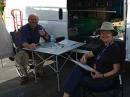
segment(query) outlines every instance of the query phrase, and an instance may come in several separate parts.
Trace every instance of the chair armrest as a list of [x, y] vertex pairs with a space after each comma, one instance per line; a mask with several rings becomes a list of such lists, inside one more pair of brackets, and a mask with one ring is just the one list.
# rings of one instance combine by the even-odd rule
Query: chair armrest
[[119, 74], [119, 81], [120, 85], [123, 85], [122, 76], [123, 75]]

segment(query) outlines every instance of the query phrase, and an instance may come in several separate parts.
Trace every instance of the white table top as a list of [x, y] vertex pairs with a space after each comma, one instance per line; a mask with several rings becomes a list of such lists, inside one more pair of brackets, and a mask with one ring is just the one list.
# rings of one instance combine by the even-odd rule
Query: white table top
[[50, 43], [52, 42], [47, 43], [43, 43], [34, 50], [31, 51], [34, 51], [44, 53], [52, 54], [57, 55], [59, 55], [72, 50], [84, 45], [86, 43], [82, 43], [70, 40], [64, 40], [58, 43]]

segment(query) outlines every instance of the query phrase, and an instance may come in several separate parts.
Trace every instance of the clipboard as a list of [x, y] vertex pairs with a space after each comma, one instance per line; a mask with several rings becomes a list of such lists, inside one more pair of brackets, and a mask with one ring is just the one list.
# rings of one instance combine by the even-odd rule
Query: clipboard
[[75, 60], [71, 59], [71, 61], [75, 63], [77, 65], [86, 70], [91, 72], [95, 72], [96, 70], [88, 65], [87, 64], [83, 64]]

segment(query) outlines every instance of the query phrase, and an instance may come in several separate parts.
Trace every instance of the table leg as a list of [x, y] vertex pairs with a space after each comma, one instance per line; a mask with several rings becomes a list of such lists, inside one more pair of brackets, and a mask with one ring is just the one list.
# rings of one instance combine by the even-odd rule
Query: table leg
[[34, 52], [32, 52], [32, 56], [34, 68], [33, 72], [34, 74], [35, 79], [35, 83], [37, 83], [37, 79], [36, 72], [36, 64], [34, 56]]
[[60, 78], [59, 75], [60, 77], [59, 73], [58, 60], [58, 56], [56, 56], [56, 68], [57, 78], [58, 90], [59, 92], [60, 90]]

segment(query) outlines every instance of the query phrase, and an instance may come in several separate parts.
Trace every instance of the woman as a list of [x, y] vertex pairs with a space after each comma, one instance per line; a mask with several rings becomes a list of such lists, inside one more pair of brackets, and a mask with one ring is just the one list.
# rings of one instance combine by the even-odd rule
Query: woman
[[64, 93], [63, 97], [80, 97], [80, 86], [81, 84], [85, 85], [89, 88], [95, 89], [98, 90], [104, 89], [111, 86], [113, 81], [113, 79], [118, 73], [120, 69], [120, 49], [117, 44], [113, 41], [113, 36], [115, 35], [114, 31], [113, 24], [109, 22], [104, 22], [101, 27], [100, 30], [100, 39], [102, 40], [103, 44], [103, 46], [99, 49], [96, 51], [91, 51], [83, 55], [83, 56], [80, 61], [81, 63], [85, 63], [87, 59], [94, 57], [95, 57], [95, 59], [93, 63], [93, 68], [96, 70], [92, 72], [91, 73], [86, 71], [79, 67], [75, 67], [72, 71], [69, 77], [66, 81], [64, 88]]

